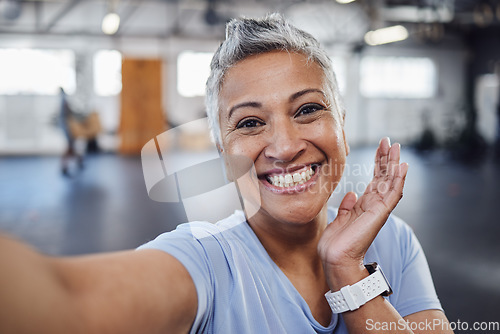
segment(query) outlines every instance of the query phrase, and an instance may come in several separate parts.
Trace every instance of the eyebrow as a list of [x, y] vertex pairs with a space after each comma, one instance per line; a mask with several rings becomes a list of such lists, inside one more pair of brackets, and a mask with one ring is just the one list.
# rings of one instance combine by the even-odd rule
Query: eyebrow
[[[248, 107], [257, 108], [261, 108], [263, 103], [251, 101], [247, 101], [249, 102], [244, 102], [237, 104], [230, 108], [228, 115], [229, 120], [236, 109]], [[323, 96], [325, 96], [324, 92], [322, 90], [314, 88], [310, 88], [299, 91], [293, 94], [289, 97], [289, 102], [292, 102], [304, 95], [308, 94], [309, 93], [319, 93]]]
[[305, 89], [295, 93], [290, 96], [289, 101], [290, 102], [292, 102], [300, 97], [309, 93], [319, 93], [324, 97], [325, 97], [325, 93], [322, 90], [314, 88], [308, 88], [310, 89]]
[[263, 103], [250, 101], [249, 102], [245, 102], [234, 105], [229, 111], [228, 115], [228, 119], [230, 119], [234, 111], [239, 108], [250, 107], [257, 108], [261, 108]]

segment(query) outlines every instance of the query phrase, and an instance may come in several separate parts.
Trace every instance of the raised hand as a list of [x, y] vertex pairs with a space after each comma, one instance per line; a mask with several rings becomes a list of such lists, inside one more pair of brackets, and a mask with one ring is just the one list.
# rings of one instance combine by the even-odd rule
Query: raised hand
[[330, 272], [346, 272], [363, 268], [363, 260], [368, 248], [386, 221], [389, 215], [402, 197], [404, 182], [408, 168], [406, 163], [400, 164], [400, 145], [396, 143], [391, 146], [389, 138], [382, 139], [376, 152], [374, 174], [373, 178], [362, 196], [358, 200], [355, 193], [351, 192], [346, 195], [340, 205], [338, 214], [335, 220], [327, 226], [318, 244], [318, 252], [323, 262], [327, 278]]

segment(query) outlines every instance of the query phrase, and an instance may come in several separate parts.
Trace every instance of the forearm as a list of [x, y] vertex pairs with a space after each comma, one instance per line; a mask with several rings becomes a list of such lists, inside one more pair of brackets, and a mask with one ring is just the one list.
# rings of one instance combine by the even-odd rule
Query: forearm
[[0, 235], [0, 333], [50, 333], [77, 332], [74, 327], [77, 320], [74, 313], [70, 309], [69, 299], [51, 264], [51, 259], [40, 255], [24, 244]]
[[378, 297], [367, 303], [357, 310], [343, 313], [343, 317], [350, 334], [356, 333], [371, 334], [382, 333], [386, 334], [393, 333], [413, 333], [412, 328], [416, 334], [453, 334], [447, 318], [441, 310], [426, 310], [412, 314], [403, 318], [400, 315], [389, 302], [379, 295]]
[[370, 333], [370, 334], [381, 333], [387, 334], [392, 333], [396, 334], [413, 333], [407, 326], [406, 320], [401, 317], [399, 313], [395, 310], [389, 302], [382, 297], [379, 296], [359, 308], [358, 310], [345, 312], [342, 315], [350, 334], [361, 333], [365, 334]]

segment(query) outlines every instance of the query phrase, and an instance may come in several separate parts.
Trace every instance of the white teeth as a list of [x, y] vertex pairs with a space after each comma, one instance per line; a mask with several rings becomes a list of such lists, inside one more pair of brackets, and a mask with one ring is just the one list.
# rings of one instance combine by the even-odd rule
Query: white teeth
[[284, 176], [283, 175], [279, 175], [278, 179], [278, 183], [276, 183], [274, 184], [280, 187], [283, 187], [285, 182], [284, 180]]
[[305, 183], [314, 175], [314, 171], [311, 166], [308, 166], [307, 169], [300, 172], [296, 172], [292, 174], [284, 174], [276, 175], [268, 177], [269, 182], [278, 187], [290, 187]]

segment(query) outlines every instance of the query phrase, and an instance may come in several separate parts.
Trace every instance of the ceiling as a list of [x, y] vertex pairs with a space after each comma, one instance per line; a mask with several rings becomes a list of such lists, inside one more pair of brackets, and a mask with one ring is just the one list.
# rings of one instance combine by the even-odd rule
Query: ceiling
[[199, 38], [221, 38], [224, 33], [224, 23], [232, 17], [241, 16], [258, 17], [274, 11], [285, 13], [299, 26], [317, 36], [320, 40], [330, 42], [356, 42], [370, 29], [396, 23], [402, 23], [419, 30], [423, 25], [437, 37], [447, 28], [460, 29], [480, 29], [486, 27], [500, 27], [500, 0], [360, 0], [344, 5], [339, 4], [333, 0], [139, 0], [0, 0], [0, 34], [91, 36], [104, 36], [101, 30], [101, 22], [106, 13], [114, 6], [121, 19], [120, 28], [113, 38], [126, 37], [136, 37], [167, 38], [173, 36]]

